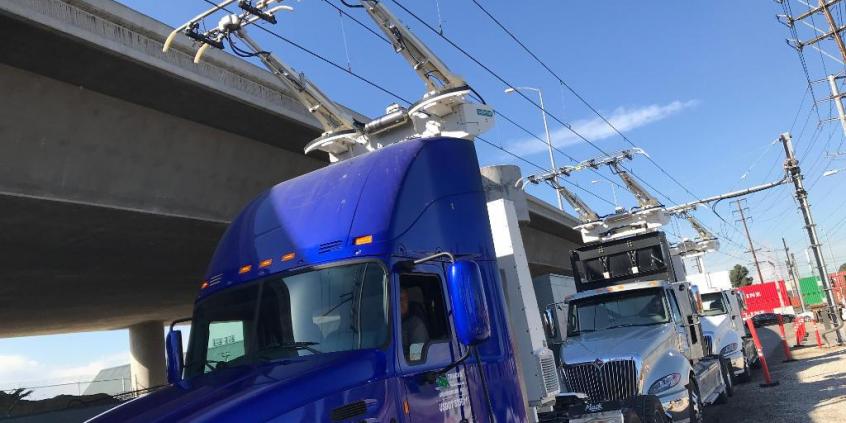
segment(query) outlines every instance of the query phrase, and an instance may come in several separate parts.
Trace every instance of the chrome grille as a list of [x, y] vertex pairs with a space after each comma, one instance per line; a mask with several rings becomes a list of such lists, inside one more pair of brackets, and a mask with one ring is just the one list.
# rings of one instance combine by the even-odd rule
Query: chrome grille
[[569, 391], [583, 393], [594, 403], [615, 400], [623, 400], [637, 395], [637, 370], [634, 360], [614, 360], [602, 362], [581, 363], [563, 366], [563, 373], [565, 382]]
[[703, 351], [704, 355], [707, 356], [715, 354], [713, 353], [712, 337], [710, 336], [704, 336]]

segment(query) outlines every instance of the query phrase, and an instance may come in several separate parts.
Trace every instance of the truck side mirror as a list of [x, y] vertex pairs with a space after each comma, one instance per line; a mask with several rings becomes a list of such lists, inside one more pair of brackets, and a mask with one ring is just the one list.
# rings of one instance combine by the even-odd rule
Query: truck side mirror
[[180, 330], [175, 330], [171, 329], [166, 336], [166, 348], [167, 370], [167, 383], [174, 384], [182, 380], [183, 360], [182, 335]]
[[449, 265], [447, 282], [449, 290], [449, 295], [458, 339], [462, 344], [470, 346], [483, 342], [490, 337], [491, 330], [485, 292], [480, 267], [476, 262], [468, 260], [457, 260]]
[[558, 337], [559, 329], [557, 323], [558, 319], [556, 313], [557, 315], [557, 306], [553, 304], [546, 307], [542, 315], [542, 322], [545, 332], [547, 339], [555, 339]]

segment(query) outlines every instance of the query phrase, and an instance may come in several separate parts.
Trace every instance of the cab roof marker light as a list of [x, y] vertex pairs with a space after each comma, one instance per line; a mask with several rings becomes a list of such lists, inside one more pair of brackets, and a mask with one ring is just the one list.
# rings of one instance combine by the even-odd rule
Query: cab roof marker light
[[372, 235], [364, 235], [366, 236], [362, 236], [355, 238], [354, 243], [355, 246], [364, 245], [369, 244], [373, 242], [373, 238]]
[[245, 265], [239, 268], [239, 274], [244, 274], [250, 272], [252, 268], [252, 265]]
[[271, 259], [264, 259], [266, 260], [262, 260], [259, 265], [260, 268], [264, 268], [268, 267], [272, 264], [273, 260]]
[[293, 252], [291, 252], [283, 255], [281, 259], [282, 259], [283, 262], [293, 260], [296, 256], [297, 255]]

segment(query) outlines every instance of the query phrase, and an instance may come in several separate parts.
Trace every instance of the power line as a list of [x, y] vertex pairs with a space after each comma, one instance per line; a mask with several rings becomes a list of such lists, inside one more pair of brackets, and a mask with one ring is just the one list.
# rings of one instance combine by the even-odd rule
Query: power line
[[[812, 100], [812, 107], [816, 112], [819, 121], [822, 121], [817, 105], [817, 100], [813, 89], [813, 85], [803, 51], [800, 49], [796, 49], [811, 94]], [[790, 0], [781, 1], [782, 8], [786, 16], [790, 17], [794, 16], [790, 4]], [[789, 26], [790, 32], [794, 39], [799, 40], [800, 38], [795, 26]]]
[[344, 10], [340, 8], [330, 1], [328, 0], [322, 0], [323, 2], [337, 10], [340, 14], [341, 13], [375, 36], [390, 44], [392, 43], [381, 34], [377, 32], [373, 29], [367, 25], [357, 19]]
[[[566, 82], [518, 38], [514, 33], [507, 28], [476, 0], [471, 0], [475, 5], [518, 44], [525, 51], [561, 84], [594, 113], [607, 125], [633, 147], [638, 146], [634, 143], [593, 106], [588, 101]], [[650, 156], [645, 157], [662, 173], [696, 200], [701, 199], [667, 171]], [[573, 133], [599, 151], [606, 155], [607, 153], [573, 129], [570, 125], [563, 122], [554, 115], [545, 111], [543, 111]], [[504, 80], [482, 64], [442, 34], [438, 35], [492, 74], [504, 84], [511, 86]], [[671, 202], [676, 203], [669, 197], [641, 178], [629, 169], [630, 174], [656, 192]], [[424, 25], [435, 32], [433, 28], [402, 5], [396, 0], [392, 1]], [[712, 208], [711, 210], [722, 222], [727, 221]], [[525, 99], [537, 107], [540, 107], [526, 96], [521, 94]], [[735, 231], [740, 231], [733, 227]]]
[[[259, 23], [256, 27], [272, 36], [285, 42], [358, 79], [365, 82], [375, 88], [407, 104], [412, 104], [412, 102], [374, 82], [323, 56], [318, 53], [303, 46], [267, 28]], [[537, 168], [545, 172], [549, 170], [521, 156], [491, 142], [479, 136], [475, 138], [521, 161]], [[583, 191], [598, 199], [611, 205], [615, 205], [612, 201], [608, 200], [585, 188], [573, 182], [564, 180], [565, 182], [579, 190]], [[203, 0], [207, 3], [215, 5], [211, 0]], [[364, 25], [359, 21], [355, 20], [360, 25]], [[222, 8], [228, 12], [233, 13], [227, 9]]]
[[[369, 31], [369, 32], [389, 45], [393, 45], [389, 40], [380, 34], [374, 31], [367, 25], [353, 17], [345, 11], [344, 11], [328, 0], [322, 1], [347, 16], [356, 23]], [[547, 146], [547, 142], [509, 116], [500, 111], [496, 111], [498, 115], [513, 125], [533, 138], [539, 141]], [[624, 187], [612, 179], [594, 169], [591, 169], [595, 174], [620, 188], [625, 189]], [[553, 150], [563, 155], [575, 163], [580, 162], [576, 158], [554, 146], [551, 146]], [[614, 204], [603, 198], [601, 199], [607, 203]], [[543, 107], [541, 109], [543, 113], [548, 113]], [[442, 34], [442, 30], [437, 33]]]
[[[480, 136], [476, 136], [475, 138], [494, 148], [499, 150], [515, 158], [544, 172], [548, 172], [548, 169], [507, 149]], [[611, 205], [614, 205], [614, 203], [581, 186], [564, 178], [563, 182], [564, 182], [582, 191], [583, 191], [600, 200]]]
[[[562, 85], [569, 90], [572, 94], [595, 114], [610, 128], [629, 144], [633, 147], [637, 147], [637, 145], [623, 133], [571, 86], [567, 83], [529, 48], [511, 31], [507, 28], [476, 0], [470, 0], [500, 28], [507, 34], [525, 51], [548, 72]], [[699, 196], [694, 194], [661, 166], [650, 156], [646, 156], [649, 161], [665, 175], [685, 191], [699, 201]], [[595, 146], [593, 147], [606, 154], [608, 154]]]

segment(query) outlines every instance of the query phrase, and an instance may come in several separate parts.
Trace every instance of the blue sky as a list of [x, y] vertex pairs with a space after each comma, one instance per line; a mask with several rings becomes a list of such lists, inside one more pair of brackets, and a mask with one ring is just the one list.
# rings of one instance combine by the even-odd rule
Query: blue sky
[[[835, 226], [846, 217], [846, 173], [820, 178], [825, 169], [846, 167], [846, 160], [829, 160], [823, 153], [835, 150], [844, 138], [837, 123], [818, 124], [799, 57], [784, 41], [791, 33], [774, 18], [782, 9], [777, 3], [721, 0], [716, 2], [538, 1], [517, 2], [498, 0], [481, 2], [568, 83], [690, 191], [700, 198], [779, 178], [783, 149], [772, 143], [782, 131], [792, 131], [821, 234], [831, 232], [833, 267], [846, 261], [846, 224]], [[515, 86], [534, 86], [543, 89], [547, 111], [576, 128], [603, 150], [612, 151], [630, 147], [481, 13], [471, 0], [399, 0], [402, 4], [436, 27], [440, 19], [444, 33]], [[279, 24], [270, 29], [374, 81], [405, 98], [417, 100], [424, 88], [400, 57], [382, 42], [321, 0], [291, 2], [295, 12], [279, 15]], [[16, 356], [50, 369], [80, 368], [125, 354], [128, 339], [124, 330], [117, 332], [0, 340], [0, 358]], [[751, 233], [765, 260], [782, 263], [781, 237], [785, 237], [797, 256], [803, 275], [809, 273], [802, 251], [809, 245], [788, 187], [748, 197]], [[262, 32], [253, 29], [252, 35], [341, 103], [371, 116], [379, 115], [395, 99]], [[484, 97], [486, 101], [539, 136], [543, 136], [540, 112], [518, 96], [503, 94], [506, 87], [419, 24], [389, 0], [386, 4]], [[695, 214], [721, 237], [723, 249], [706, 257], [708, 270], [727, 269], [736, 263], [751, 263], [744, 238], [727, 201], [715, 207], [726, 223], [705, 208]], [[501, 118], [485, 138], [544, 167], [549, 167], [544, 146]], [[122, 0], [125, 4], [172, 26], [180, 24], [208, 6], [201, 0], [166, 1]], [[666, 205], [695, 199], [642, 156], [630, 164], [632, 170], [672, 200], [661, 197]], [[593, 147], [579, 140], [554, 120], [550, 120], [554, 141], [561, 151], [581, 161], [599, 154]], [[806, 47], [805, 57], [812, 80], [842, 70], [843, 66]], [[476, 142], [482, 164], [519, 164], [526, 175], [537, 170], [494, 148]], [[598, 176], [585, 172], [570, 179], [611, 202], [609, 183], [591, 184]], [[576, 190], [601, 213], [610, 213], [613, 205]], [[26, 379], [35, 373], [11, 374], [0, 372], [0, 383]], [[552, 190], [535, 186], [529, 192], [554, 203]], [[688, 225], [681, 221], [669, 229], [681, 236], [694, 236]], [[373, 28], [365, 13], [358, 9], [345, 9]], [[627, 206], [635, 205], [633, 198], [618, 190], [619, 201]], [[833, 42], [826, 40], [820, 45], [827, 53], [838, 55]], [[830, 116], [831, 106], [820, 102], [819, 113], [824, 120]], [[813, 29], [798, 25], [801, 38], [811, 38]], [[818, 100], [829, 95], [822, 84], [813, 91]], [[558, 165], [571, 163], [564, 155], [556, 153]], [[798, 15], [805, 7], [793, 0], [792, 8]]]

